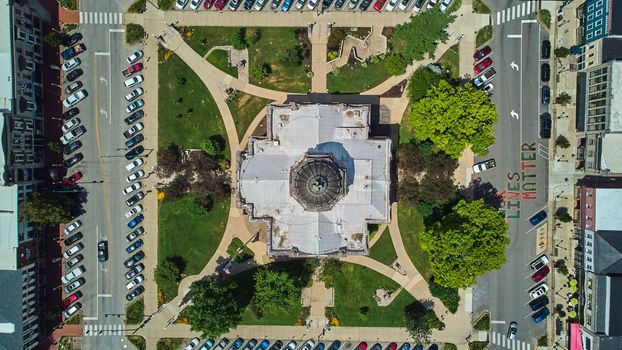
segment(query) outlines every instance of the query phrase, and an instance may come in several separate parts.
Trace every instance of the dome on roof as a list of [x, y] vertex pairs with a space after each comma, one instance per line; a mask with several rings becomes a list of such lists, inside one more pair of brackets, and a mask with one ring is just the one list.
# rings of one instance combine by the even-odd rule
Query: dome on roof
[[301, 161], [292, 168], [290, 179], [290, 193], [307, 211], [326, 211], [331, 209], [345, 193], [345, 170], [341, 169], [332, 159], [329, 155], [305, 155]]

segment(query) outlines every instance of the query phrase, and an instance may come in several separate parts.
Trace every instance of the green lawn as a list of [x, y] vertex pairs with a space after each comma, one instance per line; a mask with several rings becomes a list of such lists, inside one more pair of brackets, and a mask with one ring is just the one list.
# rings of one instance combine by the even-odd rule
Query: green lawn
[[236, 97], [231, 100], [228, 105], [234, 121], [239, 140], [241, 141], [246, 132], [247, 129], [256, 116], [266, 105], [272, 102], [272, 101], [238, 91]]
[[145, 350], [146, 348], [146, 343], [145, 339], [141, 336], [132, 335], [128, 335], [127, 337], [129, 341], [130, 342], [139, 350]]
[[[335, 295], [335, 305], [334, 310], [342, 326], [379, 327], [404, 327], [404, 307], [416, 300], [408, 292], [402, 291], [390, 305], [385, 307], [379, 307], [373, 297], [375, 290], [380, 287], [396, 290], [400, 287], [396, 282], [372, 270], [362, 266], [349, 263], [343, 263], [341, 270], [335, 277], [334, 281]], [[362, 317], [360, 310], [364, 307], [370, 308], [366, 317]]]
[[178, 350], [186, 341], [186, 339], [180, 338], [162, 338], [157, 342], [156, 346], [156, 350]]
[[385, 229], [386, 232], [382, 233], [381, 237], [376, 242], [370, 249], [370, 258], [378, 261], [386, 265], [390, 265], [395, 259], [397, 255], [395, 251], [391, 237], [389, 231]]
[[159, 214], [158, 260], [163, 262], [166, 258], [180, 256], [186, 264], [183, 274], [192, 275], [199, 273], [208, 262], [217, 248], [224, 233], [229, 211], [229, 201], [214, 203], [213, 208], [207, 214], [202, 214], [193, 208], [197, 205], [193, 197], [188, 196], [176, 201], [164, 201], [160, 203]]
[[487, 25], [483, 27], [477, 32], [476, 39], [476, 47], [478, 48], [483, 45], [491, 39], [493, 34], [493, 28], [491, 25]]
[[[254, 254], [252, 250], [246, 246], [244, 244], [239, 238], [235, 237], [230, 244], [227, 249], [227, 253], [231, 256], [233, 256], [235, 261], [240, 262], [253, 258]], [[238, 251], [241, 247], [242, 249], [239, 254]]]
[[336, 74], [333, 72], [328, 75], [327, 85], [329, 93], [360, 93], [378, 85], [390, 77], [386, 69], [384, 63], [381, 59], [378, 63], [368, 63], [367, 67], [363, 67], [360, 63], [356, 63], [353, 68], [347, 65], [338, 69], [340, 73]]
[[232, 27], [189, 27], [190, 32], [192, 32], [192, 36], [185, 35], [184, 39], [193, 50], [203, 57], [213, 46], [219, 46], [230, 45], [230, 39], [233, 32], [236, 28]]
[[126, 307], [126, 318], [125, 323], [129, 325], [135, 325], [141, 323], [144, 317], [144, 300], [142, 297], [137, 300]]
[[415, 132], [411, 125], [408, 121], [408, 118], [411, 113], [412, 105], [410, 102], [405, 110], [405, 111], [400, 124], [399, 135], [399, 143], [402, 144], [410, 143], [412, 139], [416, 139]]
[[[214, 135], [220, 135], [225, 143], [227, 139], [223, 121], [216, 105], [208, 90], [196, 74], [180, 59], [174, 54], [169, 60], [159, 65], [159, 105], [158, 128], [159, 148], [165, 148], [171, 143], [175, 143], [183, 148], [199, 148], [200, 142]], [[231, 158], [228, 142], [223, 153], [226, 158]], [[185, 83], [180, 85], [178, 78], [185, 79]]]
[[229, 66], [228, 61], [228, 52], [224, 50], [214, 50], [208, 55], [207, 60], [217, 68], [230, 75], [236, 78], [238, 77], [238, 71], [237, 67], [233, 67]]
[[419, 241], [418, 233], [424, 229], [423, 219], [417, 212], [415, 207], [410, 207], [401, 202], [398, 204], [398, 219], [402, 240], [405, 246], [405, 248], [413, 263], [418, 270], [427, 281], [429, 279], [432, 273], [428, 254], [422, 250]]
[[447, 50], [439, 59], [437, 63], [438, 63], [446, 69], [448, 69], [452, 78], [457, 78], [460, 76], [459, 69], [459, 49], [458, 45], [454, 45]]

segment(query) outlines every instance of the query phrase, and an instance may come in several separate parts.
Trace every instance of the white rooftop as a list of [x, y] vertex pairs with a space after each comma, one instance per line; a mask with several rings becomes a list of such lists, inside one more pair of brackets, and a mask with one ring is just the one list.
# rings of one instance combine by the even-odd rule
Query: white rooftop
[[594, 207], [595, 217], [594, 219], [595, 223], [594, 231], [607, 230], [614, 231], [618, 231], [622, 230], [622, 215], [620, 215], [620, 208], [622, 205], [622, 189], [618, 188], [596, 188], [595, 193], [595, 209]]
[[600, 170], [609, 170], [610, 173], [622, 173], [622, 133], [607, 133], [602, 135], [602, 143], [600, 163]]
[[[241, 156], [238, 172], [238, 193], [242, 204], [246, 206], [252, 219], [263, 219], [269, 223], [268, 252], [272, 254], [289, 254], [298, 252], [311, 255], [322, 255], [333, 254], [339, 251], [365, 255], [368, 251], [368, 223], [388, 223], [390, 219], [389, 195], [390, 175], [391, 141], [387, 138], [369, 139], [370, 105], [319, 104], [291, 105], [269, 105], [267, 113], [267, 138], [251, 138], [246, 154]], [[307, 211], [290, 193], [290, 170], [301, 161], [305, 156], [328, 155], [345, 173], [345, 195], [341, 197], [328, 209], [321, 211]]]
[[611, 64], [611, 83], [610, 100], [608, 103], [609, 109], [609, 124], [608, 129], [612, 132], [622, 132], [622, 61], [613, 61]]

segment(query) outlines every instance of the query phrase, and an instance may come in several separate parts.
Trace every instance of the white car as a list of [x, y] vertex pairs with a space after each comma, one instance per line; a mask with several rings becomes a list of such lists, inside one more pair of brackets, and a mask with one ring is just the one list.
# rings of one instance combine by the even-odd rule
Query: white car
[[64, 124], [63, 123], [62, 129], [61, 127], [63, 133], [65, 133], [79, 125], [80, 125], [81, 121], [79, 118], [76, 117], [71, 119]]
[[195, 348], [199, 345], [200, 341], [200, 339], [198, 338], [194, 338], [185, 346], [183, 350], [191, 350]]
[[126, 179], [127, 182], [130, 183], [140, 179], [141, 178], [145, 175], [145, 172], [143, 170], [139, 170], [129, 175]]
[[140, 96], [144, 93], [144, 89], [141, 87], [139, 87], [137, 88], [126, 95], [125, 98], [128, 102]]
[[82, 222], [79, 220], [77, 220], [72, 223], [66, 226], [64, 230], [64, 235], [67, 236], [76, 231], [78, 228], [82, 226]]
[[81, 60], [79, 58], [75, 57], [76, 58], [72, 58], [63, 63], [62, 67], [62, 71], [67, 72], [75, 68], [81, 64]]
[[307, 7], [310, 10], [316, 9], [315, 8], [317, 5], [319, 1], [320, 0], [309, 0], [309, 4], [308, 2]]
[[199, 7], [203, 0], [192, 0], [190, 4], [190, 7], [191, 9], [196, 11], [198, 7]]
[[137, 286], [144, 281], [144, 277], [142, 274], [137, 276], [133, 280], [126, 284], [126, 288], [129, 290]]
[[66, 259], [68, 259], [75, 255], [79, 252], [84, 248], [84, 245], [81, 243], [77, 243], [77, 244], [68, 249], [64, 252], [63, 257]]
[[267, 0], [257, 0], [257, 1], [254, 6], [254, 9], [257, 11], [261, 11], [264, 5], [266, 4]]
[[81, 267], [78, 267], [61, 277], [63, 284], [67, 284], [67, 283], [83, 274], [86, 270], [83, 266], [79, 266]]
[[143, 208], [144, 207], [140, 204], [139, 204], [135, 206], [126, 213], [125, 214], [126, 218], [128, 218], [128, 219], [141, 212], [142, 212]]
[[139, 122], [125, 131], [123, 134], [127, 140], [128, 139], [130, 138], [139, 132], [144, 129], [144, 124], [141, 122]]
[[127, 171], [131, 171], [143, 165], [144, 164], [144, 160], [141, 158], [139, 158], [135, 160], [127, 165], [126, 164], [126, 169]]
[[144, 265], [142, 264], [138, 264], [131, 268], [125, 275], [126, 279], [129, 279], [136, 275], [144, 270]]
[[143, 82], [144, 80], [143, 76], [142, 75], [138, 75], [125, 80], [124, 85], [128, 88], [132, 87]]
[[548, 290], [549, 289], [547, 284], [543, 282], [543, 283], [540, 284], [536, 286], [529, 291], [529, 296], [533, 299], [535, 299], [545, 294]]
[[434, 7], [435, 6], [436, 6], [438, 0], [429, 0], [429, 1], [427, 5], [427, 9], [430, 9]]
[[64, 107], [67, 108], [73, 107], [88, 96], [88, 93], [83, 89], [67, 97], [63, 102]]
[[488, 83], [481, 89], [489, 95], [492, 95], [493, 93], [494, 87], [493, 83]]
[[142, 188], [142, 184], [140, 182], [136, 182], [127, 187], [122, 191], [124, 195], [128, 195], [133, 192]]
[[136, 62], [141, 59], [144, 55], [143, 51], [142, 50], [138, 50], [127, 58], [126, 60], [128, 64], [132, 64]]
[[410, 4], [410, 0], [401, 0], [398, 6], [399, 10], [403, 11], [407, 9], [407, 8]]
[[66, 319], [70, 317], [79, 311], [82, 307], [81, 303], [78, 302], [73, 305], [68, 309], [63, 312], [63, 315]]
[[389, 1], [385, 7], [384, 10], [387, 11], [393, 11], [395, 8], [398, 2], [398, 0], [389, 0]]
[[297, 344], [296, 342], [292, 340], [282, 349], [285, 350], [296, 350], [297, 346]]
[[175, 8], [179, 10], [183, 10], [187, 4], [188, 2], [188, 0], [176, 0], [175, 7]]
[[86, 128], [82, 125], [81, 125], [64, 134], [60, 139], [60, 141], [63, 145], [67, 145], [75, 139], [80, 136], [86, 132]]
[[142, 98], [133, 102], [126, 107], [126, 112], [129, 113], [133, 112], [134, 111], [143, 107], [145, 103], [143, 99]]
[[440, 5], [439, 7], [441, 12], [443, 12], [443, 13], [447, 10], [450, 5], [452, 1], [453, 0], [443, 0]]

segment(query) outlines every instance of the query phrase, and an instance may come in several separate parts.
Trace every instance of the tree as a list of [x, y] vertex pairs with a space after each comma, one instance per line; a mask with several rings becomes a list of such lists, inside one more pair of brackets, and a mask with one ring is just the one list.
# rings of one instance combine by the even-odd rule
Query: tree
[[445, 287], [436, 283], [434, 280], [434, 276], [431, 276], [429, 283], [429, 288], [431, 295], [439, 299], [447, 308], [451, 313], [455, 314], [459, 308], [460, 297], [458, 293], [458, 289], [454, 288]]
[[560, 221], [566, 223], [572, 222], [573, 220], [572, 216], [569, 213], [568, 208], [564, 207], [560, 207], [556, 210], [555, 215], [555, 217]]
[[340, 260], [333, 258], [324, 258], [321, 262], [319, 273], [319, 278], [328, 285], [332, 285], [334, 280], [341, 271], [342, 263]]
[[23, 200], [21, 206], [20, 219], [31, 223], [40, 228], [59, 225], [59, 224], [69, 222], [72, 218], [71, 211], [77, 204], [74, 199], [64, 194], [58, 193], [48, 193], [44, 194], [39, 192], [31, 192], [27, 199]]
[[421, 246], [429, 255], [435, 282], [443, 286], [451, 288], [465, 288], [474, 284], [477, 277], [490, 271], [501, 267], [505, 261], [505, 250], [509, 242], [507, 235], [508, 225], [494, 208], [487, 207], [482, 199], [470, 202], [462, 200], [453, 207], [451, 212], [435, 223], [428, 229], [420, 233]]
[[269, 74], [269, 69], [267, 65], [268, 64], [256, 64], [250, 69], [250, 74], [253, 79], [257, 81], [260, 81], [266, 78]]
[[174, 173], [181, 168], [181, 159], [182, 151], [179, 146], [174, 143], [170, 143], [166, 148], [162, 148], [158, 149], [157, 156], [157, 171], [160, 176], [165, 178], [169, 177]]
[[302, 58], [300, 46], [297, 45], [292, 47], [286, 48], [280, 51], [277, 55], [277, 60], [282, 64], [290, 67], [299, 66], [302, 62]]
[[230, 40], [232, 45], [234, 49], [239, 50], [245, 49], [247, 46], [246, 40], [245, 36], [246, 32], [245, 28], [239, 27], [241, 28], [237, 28], [232, 32]]
[[203, 139], [205, 140], [201, 141], [200, 146], [201, 150], [211, 157], [217, 156], [221, 151], [215, 143], [210, 139]]
[[418, 101], [425, 96], [427, 92], [432, 86], [436, 86], [442, 78], [440, 74], [438, 74], [430, 69], [426, 67], [420, 67], [413, 73], [409, 80], [408, 86], [407, 88], [409, 100], [414, 103]]
[[174, 201], [181, 198], [187, 194], [190, 187], [190, 176], [184, 172], [176, 175], [174, 179], [167, 185], [164, 191], [166, 200]]
[[181, 271], [175, 261], [169, 258], [158, 263], [158, 264], [154, 272], [154, 277], [159, 289], [163, 291], [166, 300], [169, 300], [175, 297], [177, 290], [178, 283], [181, 281]]
[[[194, 195], [205, 204], [209, 204], [211, 200], [220, 201], [228, 199], [231, 192], [230, 179], [229, 175], [219, 170], [212, 170], [212, 171], [201, 173], [197, 173], [197, 179], [191, 186], [191, 190]], [[205, 196], [208, 196], [212, 199], [206, 201]], [[204, 206], [208, 207], [210, 206], [206, 205]]]
[[258, 28], [249, 28], [251, 29], [246, 29], [245, 34], [245, 38], [246, 46], [248, 47], [253, 45], [257, 43], [261, 38], [261, 30]]
[[43, 38], [43, 42], [47, 45], [51, 47], [60, 47], [62, 44], [62, 36], [58, 32], [52, 31], [51, 31]]
[[157, 7], [161, 10], [168, 10], [172, 9], [175, 0], [158, 0], [157, 2], [158, 6]]
[[260, 267], [255, 274], [255, 293], [252, 302], [254, 307], [257, 312], [259, 317], [266, 315], [274, 315], [286, 312], [300, 303], [300, 298], [301, 290], [295, 286], [294, 281], [287, 272], [276, 270], [270, 267]]
[[555, 144], [561, 148], [566, 149], [570, 147], [571, 145], [569, 140], [563, 135], [559, 135], [556, 139], [556, 140]]
[[556, 57], [560, 58], [564, 58], [570, 55], [570, 49], [566, 47], [558, 47], [554, 49], [554, 53]]
[[128, 12], [133, 13], [144, 13], [146, 10], [146, 0], [136, 0], [133, 4], [129, 6], [128, 11]]
[[451, 85], [445, 80], [441, 80], [438, 85], [430, 88], [425, 97], [414, 104], [408, 120], [418, 139], [432, 141], [437, 148], [454, 158], [459, 158], [460, 155], [469, 145], [475, 154], [484, 154], [489, 146], [495, 142], [494, 125], [498, 119], [495, 106], [485, 92], [474, 88], [471, 84], [455, 87]]
[[405, 312], [404, 316], [406, 328], [415, 342], [421, 343], [425, 343], [429, 342], [431, 333], [433, 328], [443, 328], [442, 324], [435, 314], [433, 310], [427, 309], [422, 303], [415, 301], [405, 307]]
[[386, 66], [387, 72], [391, 75], [400, 75], [405, 73], [407, 65], [411, 62], [401, 54], [391, 53], [386, 58], [384, 62], [385, 68]]
[[141, 25], [133, 23], [129, 23], [127, 24], [126, 25], [126, 43], [128, 44], [132, 44], [142, 40], [145, 36], [145, 31], [143, 27]]
[[211, 338], [217, 338], [237, 326], [241, 320], [241, 316], [245, 308], [241, 302], [237, 283], [227, 280], [217, 283], [212, 275], [205, 279], [195, 282], [191, 285], [192, 305], [188, 307], [188, 315], [190, 322], [191, 330], [203, 332], [203, 336], [207, 336]]
[[417, 15], [410, 18], [410, 22], [395, 27], [393, 36], [390, 38], [394, 53], [402, 54], [408, 62], [415, 60], [422, 60], [427, 52], [429, 57], [434, 57], [434, 53], [439, 42], [446, 42], [448, 35], [446, 31], [447, 26], [455, 19], [455, 16], [442, 13], [438, 8], [422, 12]]
[[559, 105], [565, 106], [569, 104], [571, 102], [572, 98], [568, 93], [564, 92], [561, 92], [556, 99], [556, 103], [561, 104]]

